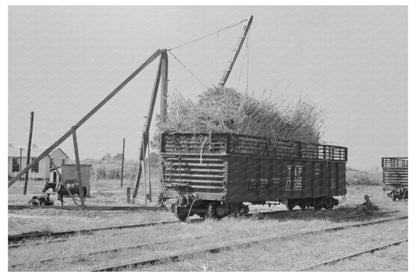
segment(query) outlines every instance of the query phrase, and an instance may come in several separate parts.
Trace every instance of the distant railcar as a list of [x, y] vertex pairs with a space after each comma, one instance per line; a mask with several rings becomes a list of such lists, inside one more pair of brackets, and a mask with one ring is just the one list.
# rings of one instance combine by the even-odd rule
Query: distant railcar
[[312, 207], [317, 210], [322, 208], [331, 209], [338, 204], [338, 200], [332, 197], [346, 194], [346, 172], [347, 148], [337, 146], [313, 144], [295, 141], [276, 140], [229, 133], [163, 133], [161, 140], [162, 172], [162, 184], [164, 188], [164, 200], [169, 199], [173, 202], [171, 208], [180, 220], [185, 220], [188, 215], [198, 214], [202, 217], [221, 217], [231, 214], [247, 213], [249, 209], [242, 203], [264, 204], [268, 201], [279, 201], [285, 203], [290, 211], [297, 205], [303, 208]]
[[408, 198], [408, 157], [383, 157], [381, 161], [382, 168], [383, 172], [383, 182], [385, 189], [391, 191], [386, 195], [392, 198], [394, 201]]

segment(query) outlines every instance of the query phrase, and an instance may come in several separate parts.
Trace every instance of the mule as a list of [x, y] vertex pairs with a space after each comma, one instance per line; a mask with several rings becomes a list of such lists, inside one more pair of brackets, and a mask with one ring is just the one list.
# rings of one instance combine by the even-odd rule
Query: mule
[[[51, 189], [58, 194], [58, 200], [61, 201], [61, 205], [62, 207], [64, 202], [62, 197], [66, 196], [70, 196], [69, 192], [62, 185], [55, 182], [46, 182], [46, 183], [42, 191], [44, 193], [49, 189]], [[73, 184], [69, 186], [68, 185], [68, 189], [72, 195], [79, 195], [79, 185], [77, 184]], [[83, 199], [84, 197], [84, 200], [87, 194], [87, 189], [84, 185], [82, 188]]]

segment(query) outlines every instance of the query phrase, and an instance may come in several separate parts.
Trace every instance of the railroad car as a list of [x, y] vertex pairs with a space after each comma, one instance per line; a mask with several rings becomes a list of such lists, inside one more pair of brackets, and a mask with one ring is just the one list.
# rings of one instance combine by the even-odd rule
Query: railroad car
[[288, 209], [292, 210], [295, 206], [299, 206], [303, 209], [310, 207], [318, 210], [323, 208], [331, 209], [339, 202], [334, 196], [346, 195], [346, 172], [347, 148], [338, 146], [314, 144], [296, 141], [276, 140], [230, 133], [163, 133], [161, 138], [162, 174], [163, 199], [171, 202], [171, 209], [180, 220], [185, 220], [189, 215], [197, 214], [202, 217], [221, 217], [231, 214], [248, 213], [248, 206], [244, 203], [261, 204], [271, 201], [278, 201], [286, 204]]
[[404, 199], [408, 199], [408, 157], [383, 157], [381, 160], [382, 169], [383, 173], [383, 182], [385, 190], [391, 190], [387, 194], [387, 196], [392, 198], [393, 201]]

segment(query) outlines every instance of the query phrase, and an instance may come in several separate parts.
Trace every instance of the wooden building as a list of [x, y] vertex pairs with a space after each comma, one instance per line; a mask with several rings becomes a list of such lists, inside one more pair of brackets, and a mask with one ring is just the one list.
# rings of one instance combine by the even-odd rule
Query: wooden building
[[[26, 165], [26, 160], [27, 150], [23, 148], [9, 147], [8, 150], [8, 178], [13, 177], [17, 175]], [[29, 178], [32, 180], [49, 180], [50, 174], [50, 170], [52, 167], [52, 163], [49, 157], [47, 155], [36, 165], [29, 171]], [[60, 166], [62, 164], [66, 164], [71, 162], [69, 156], [60, 148], [58, 148], [49, 154], [56, 166]], [[31, 148], [31, 162], [37, 157], [44, 151], [37, 148]]]

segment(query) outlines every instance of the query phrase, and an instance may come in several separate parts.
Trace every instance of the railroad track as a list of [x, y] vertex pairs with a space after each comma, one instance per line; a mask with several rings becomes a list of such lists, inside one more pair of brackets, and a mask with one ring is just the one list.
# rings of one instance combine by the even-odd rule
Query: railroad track
[[[181, 221], [166, 221], [164, 222], [156, 222], [137, 224], [125, 225], [108, 227], [100, 228], [86, 229], [76, 230], [57, 232], [35, 232], [16, 235], [9, 235], [8, 239], [9, 245], [9, 248], [13, 248], [17, 247], [24, 246], [24, 244], [9, 244], [11, 243], [16, 243], [21, 241], [31, 239], [29, 240], [36, 239], [53, 238], [57, 238], [68, 237], [83, 234], [81, 235], [92, 234], [100, 231], [124, 229], [140, 228], [159, 225], [163, 225], [179, 223]], [[193, 222], [199, 222], [203, 219], [194, 219], [189, 222], [195, 223]], [[58, 241], [64, 241], [63, 239]], [[55, 240], [50, 242], [56, 242]]]
[[[116, 230], [125, 229], [140, 228], [152, 226], [172, 224], [181, 222], [179, 221], [168, 221], [164, 222], [156, 222], [139, 224], [127, 225], [116, 226], [100, 228], [88, 229], [76, 230], [57, 232], [35, 232], [16, 235], [9, 235], [8, 239], [9, 243], [8, 248], [10, 249], [27, 246], [29, 244], [23, 243], [17, 243], [26, 240], [53, 238], [60, 238], [62, 239], [57, 239], [45, 241], [34, 243], [30, 243], [31, 246], [39, 245], [49, 243], [63, 242], [67, 241], [69, 237], [76, 235], [89, 235], [95, 233], [99, 231]], [[304, 212], [299, 210], [290, 212], [285, 210], [278, 211], [271, 211], [250, 213], [246, 215], [246, 217], [259, 216], [271, 216], [283, 213], [293, 214], [295, 212]], [[344, 216], [337, 218], [333, 218], [333, 220], [340, 220], [351, 219], [355, 218], [366, 217], [366, 215], [358, 216], [354, 215], [352, 216]], [[202, 219], [193, 219], [189, 221], [193, 223], [199, 222], [204, 220]], [[379, 214], [381, 215], [395, 213], [398, 211], [392, 211], [390, 212], [386, 212]]]
[[[271, 239], [289, 238], [295, 236], [300, 236], [306, 234], [312, 234], [316, 233], [333, 231], [342, 230], [349, 228], [369, 225], [382, 223], [394, 220], [398, 220], [408, 218], [406, 217], [400, 217], [394, 218], [386, 219], [375, 221], [338, 227], [303, 233], [286, 236], [281, 236]], [[170, 240], [166, 240], [164, 241], [154, 242], [119, 248], [111, 249], [100, 251], [92, 252], [87, 255], [91, 257], [95, 255], [114, 253], [120, 252], [126, 250], [132, 250], [150, 246], [167, 244], [174, 241]], [[66, 256], [68, 257], [51, 258], [38, 261], [36, 263], [43, 264], [48, 263], [60, 260], [67, 260], [79, 258], [74, 256]], [[235, 247], [233, 246], [226, 246], [226, 248], [222, 248], [217, 250], [217, 248], [201, 251], [204, 252], [212, 252], [210, 253], [218, 252], [221, 250], [225, 250], [229, 247]], [[165, 259], [165, 258], [148, 261], [144, 261], [142, 264], [136, 265], [138, 266], [155, 263]], [[10, 265], [10, 269], [14, 269], [20, 266], [24, 266], [24, 262], [20, 264], [14, 264]], [[198, 237], [186, 238], [196, 240], [204, 238], [203, 236], [196, 236]], [[176, 258], [174, 255], [173, 257], [166, 259], [174, 261]], [[363, 216], [354, 216], [354, 218], [359, 218]], [[250, 242], [253, 243], [258, 243], [256, 242]], [[352, 218], [351, 216], [347, 218]], [[265, 239], [269, 240], [270, 238]]]
[[409, 242], [408, 241], [407, 237], [406, 239], [403, 239], [393, 242], [379, 246], [375, 247], [365, 250], [357, 252], [341, 257], [322, 262], [311, 266], [309, 266], [295, 270], [296, 271], [309, 271], [313, 269], [317, 268], [321, 266], [331, 265], [341, 261], [346, 260], [363, 255], [363, 254], [372, 253], [383, 250], [389, 248], [393, 246], [399, 245], [405, 242]]
[[[9, 246], [8, 244], [9, 249], [21, 247], [28, 245], [21, 243], [17, 244], [17, 242], [28, 240], [40, 239], [51, 238], [57, 238], [68, 237], [76, 235], [86, 235], [95, 233], [99, 231], [116, 230], [125, 229], [140, 228], [159, 225], [164, 225], [178, 223], [182, 221], [174, 220], [176, 221], [157, 222], [138, 224], [116, 226], [99, 228], [88, 229], [74, 230], [58, 232], [34, 232], [15, 235], [9, 235], [8, 238]], [[245, 215], [248, 217], [255, 215], [262, 214], [275, 214], [284, 212], [288, 212], [283, 210], [279, 211], [257, 213]], [[60, 239], [58, 240], [52, 240], [45, 243], [63, 242], [68, 239]], [[192, 219], [188, 222], [194, 223], [203, 221], [203, 219], [196, 218], [198, 219]], [[46, 242], [40, 242], [38, 243], [32, 243], [29, 245], [40, 245]]]
[[203, 253], [218, 253], [221, 251], [229, 250], [235, 247], [249, 247], [255, 244], [270, 241], [284, 239], [292, 239], [301, 236], [324, 233], [331, 232], [372, 225], [393, 221], [408, 219], [407, 215], [406, 216], [398, 217], [373, 221], [355, 224], [351, 224], [347, 225], [329, 228], [297, 233], [288, 235], [278, 236], [274, 236], [266, 238], [252, 238], [230, 243], [226, 245], [215, 247], [210, 246], [203, 249], [191, 250], [186, 252], [178, 251], [175, 253], [168, 256], [164, 256], [156, 258], [139, 261], [136, 260], [132, 262], [111, 266], [99, 268], [93, 268], [92, 271], [100, 272], [107, 271], [116, 271], [138, 267], [146, 265], [152, 265], [158, 263], [175, 262], [181, 259]]
[[[159, 241], [157, 242], [140, 244], [132, 246], [124, 247], [117, 248], [100, 251], [97, 251], [89, 253], [88, 254], [89, 257], [93, 256], [106, 254], [115, 253], [127, 250], [133, 250], [143, 248], [149, 246], [153, 246], [166, 244], [174, 241], [172, 240], [167, 240], [163, 241]], [[77, 256], [64, 256], [66, 257], [62, 257], [45, 259], [37, 261], [37, 263], [42, 264], [53, 262], [61, 260], [73, 259], [77, 259], [79, 257]], [[20, 266], [24, 266], [24, 262], [19, 264], [13, 264], [9, 267], [13, 269]], [[195, 237], [190, 237], [185, 239], [188, 239], [196, 240], [204, 238], [204, 236], [199, 236]]]

